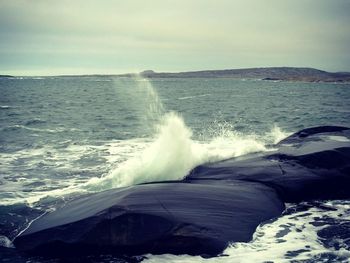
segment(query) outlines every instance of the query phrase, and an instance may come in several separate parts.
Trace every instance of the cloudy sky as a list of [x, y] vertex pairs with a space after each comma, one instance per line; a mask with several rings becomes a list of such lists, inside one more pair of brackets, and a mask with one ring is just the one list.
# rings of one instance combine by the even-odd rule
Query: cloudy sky
[[147, 69], [158, 71], [178, 71], [275, 66], [300, 66], [313, 67], [330, 71], [350, 71], [350, 0], [172, 0], [108, 0], [100, 1], [78, 0], [74, 1], [66, 0], [55, 1], [45, 0], [0, 0], [0, 74], [29, 75], [79, 74], [88, 73], [119, 73], [141, 71]]

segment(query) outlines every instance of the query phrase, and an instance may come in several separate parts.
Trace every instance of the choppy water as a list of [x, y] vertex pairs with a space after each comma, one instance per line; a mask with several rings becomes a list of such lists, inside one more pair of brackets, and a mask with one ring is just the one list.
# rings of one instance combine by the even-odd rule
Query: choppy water
[[[268, 150], [269, 146], [291, 133], [306, 127], [321, 125], [341, 125], [350, 126], [350, 84], [269, 82], [265, 81], [245, 81], [229, 79], [156, 79], [149, 81], [141, 78], [75, 77], [47, 78], [0, 79], [0, 245], [10, 247], [12, 239], [26, 227], [30, 221], [78, 195], [148, 181], [172, 179], [180, 179], [195, 166], [203, 162], [214, 161], [251, 152]], [[226, 249], [224, 256], [211, 259], [197, 257], [164, 255], [157, 256], [147, 255], [145, 262], [289, 262], [346, 262], [350, 254], [350, 203], [343, 201], [291, 205], [280, 219], [261, 226], [257, 229], [254, 240], [248, 244], [236, 243]], [[325, 233], [324, 237], [316, 235], [316, 231], [333, 224], [349, 230], [347, 235]], [[94, 261], [114, 260], [118, 259], [100, 257]]]

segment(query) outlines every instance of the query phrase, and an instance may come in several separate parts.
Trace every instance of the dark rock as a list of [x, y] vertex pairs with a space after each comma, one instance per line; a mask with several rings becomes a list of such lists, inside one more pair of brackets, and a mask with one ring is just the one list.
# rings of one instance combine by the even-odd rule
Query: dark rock
[[349, 247], [350, 246], [350, 242], [349, 238], [350, 234], [350, 222], [338, 222], [338, 224], [330, 225], [327, 226], [317, 232], [317, 235], [322, 239], [320, 239], [323, 244], [327, 247], [333, 247], [338, 250], [339, 249], [345, 246]]
[[186, 180], [238, 180], [259, 182], [271, 187], [277, 191], [284, 202], [296, 202], [321, 199], [339, 199], [350, 198], [350, 193], [348, 189], [350, 185], [350, 129], [343, 127], [324, 126], [303, 130], [283, 140], [277, 146], [280, 148], [269, 153], [252, 154], [215, 163], [202, 165], [198, 166], [187, 176]]
[[19, 250], [33, 254], [69, 256], [77, 254], [108, 253], [123, 255], [139, 255], [147, 253], [160, 254], [166, 253], [210, 256], [220, 254], [229, 242], [246, 242], [252, 239], [252, 235], [259, 224], [280, 215], [284, 208], [283, 202], [295, 202], [311, 200], [350, 198], [350, 129], [343, 127], [324, 126], [306, 129], [287, 138], [276, 145], [277, 149], [263, 153], [251, 154], [215, 163], [198, 166], [182, 181], [151, 183], [107, 191], [80, 198], [69, 203], [64, 207], [42, 217], [32, 223], [13, 243]]
[[11, 248], [1, 247], [0, 245], [0, 262], [19, 263], [27, 263], [29, 262], [28, 259], [22, 257], [15, 249]]
[[302, 142], [304, 137], [305, 138], [314, 135], [325, 133], [337, 133], [349, 130], [350, 128], [346, 127], [338, 126], [316, 126], [318, 127], [307, 128], [295, 133], [280, 141], [278, 144], [279, 145], [286, 143], [289, 143]]
[[28, 223], [29, 222], [42, 214], [42, 211], [34, 209], [22, 204], [13, 204], [15, 205], [4, 206], [0, 205], [0, 235], [6, 236], [10, 239], [14, 239], [16, 235], [18, 235], [20, 230], [25, 228]]
[[197, 184], [183, 183], [160, 183], [140, 185], [121, 189], [115, 189], [99, 193], [73, 201], [65, 207], [49, 214], [37, 220], [23, 233], [14, 242], [16, 247], [23, 251], [30, 251], [35, 254], [60, 255], [82, 254], [88, 252], [100, 253], [105, 252], [119, 254], [168, 253], [181, 254], [185, 253], [194, 255], [201, 254], [215, 255], [223, 251], [230, 241], [239, 241], [246, 242], [250, 240], [256, 228], [261, 222], [280, 215], [284, 208], [284, 204], [279, 199], [274, 190], [259, 183], [233, 181], [229, 184], [211, 185], [197, 180]]

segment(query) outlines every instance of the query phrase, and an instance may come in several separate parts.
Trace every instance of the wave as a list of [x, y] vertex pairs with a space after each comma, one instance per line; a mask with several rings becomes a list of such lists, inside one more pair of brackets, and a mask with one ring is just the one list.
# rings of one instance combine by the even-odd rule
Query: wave
[[[145, 107], [144, 114], [149, 126], [153, 126], [154, 133], [150, 137], [122, 141], [108, 142], [100, 147], [93, 146], [88, 147], [95, 156], [104, 156], [106, 168], [95, 168], [103, 172], [101, 177], [75, 177], [59, 184], [63, 187], [56, 189], [32, 189], [31, 193], [18, 194], [16, 198], [3, 199], [0, 203], [23, 202], [33, 204], [48, 196], [64, 198], [65, 195], [76, 193], [97, 192], [109, 189], [154, 181], [181, 180], [196, 166], [203, 163], [213, 162], [249, 153], [270, 150], [266, 145], [274, 143], [288, 135], [276, 126], [263, 136], [258, 136], [254, 134], [243, 134], [236, 131], [231, 125], [215, 123], [214, 132], [207, 138], [200, 141], [192, 139], [192, 130], [187, 127], [184, 120], [177, 112], [166, 112], [157, 93], [149, 81], [144, 80], [135, 82], [139, 89], [137, 93], [143, 98]], [[64, 156], [51, 156], [47, 161], [58, 161], [75, 162], [80, 159], [72, 160], [66, 156], [74, 156], [74, 147], [69, 147], [69, 141], [65, 148], [70, 150], [65, 154], [63, 147], [59, 149]], [[50, 132], [59, 132], [59, 130], [47, 129], [40, 129], [17, 125], [11, 128]], [[76, 151], [87, 156], [91, 153], [78, 147]], [[142, 89], [146, 92], [138, 92]], [[62, 167], [62, 163], [56, 165]], [[99, 173], [94, 171], [95, 175]]]
[[199, 164], [203, 161], [203, 151], [201, 145], [191, 140], [192, 132], [184, 123], [183, 119], [172, 111], [164, 116], [158, 128], [158, 133], [154, 141], [141, 153], [137, 156], [128, 160], [120, 166], [113, 170], [107, 175], [101, 178], [93, 178], [87, 183], [86, 187], [92, 189], [104, 190], [106, 189], [153, 181], [176, 180], [183, 178], [193, 167]]
[[220, 135], [214, 137], [208, 141], [202, 142], [193, 140], [190, 128], [186, 126], [182, 117], [176, 113], [171, 112], [164, 115], [160, 125], [158, 127], [158, 132], [153, 141], [147, 145], [147, 147], [136, 155], [127, 160], [111, 170], [108, 174], [100, 178], [92, 178], [84, 185], [84, 189], [92, 191], [100, 191], [112, 188], [129, 186], [135, 184], [157, 181], [180, 180], [184, 178], [192, 169], [200, 164], [222, 160], [250, 153], [270, 150], [266, 146], [267, 142], [274, 143], [287, 136], [281, 129], [276, 126], [261, 139], [257, 139], [255, 135], [244, 135], [234, 131], [220, 131]]
[[11, 106], [7, 105], [1, 105], [0, 108], [1, 109], [3, 110], [13, 108]]
[[25, 126], [28, 126], [33, 125], [46, 123], [46, 122], [45, 120], [37, 119], [31, 119], [33, 120], [29, 120], [25, 122]]
[[[198, 263], [240, 263], [263, 262], [348, 262], [350, 255], [348, 240], [341, 235], [334, 233], [330, 239], [334, 239], [334, 243], [329, 242], [327, 246], [317, 234], [321, 230], [327, 226], [346, 224], [350, 218], [348, 211], [350, 205], [349, 201], [335, 201], [321, 202], [320, 207], [316, 207], [307, 203], [301, 204], [290, 204], [283, 216], [267, 224], [262, 224], [256, 229], [252, 241], [248, 242], [239, 242], [230, 244], [223, 253], [224, 256], [205, 259], [199, 256], [178, 255], [163, 254], [165, 255], [146, 255], [142, 262], [147, 263], [158, 263], [162, 262], [177, 263], [187, 262]], [[330, 207], [333, 209], [326, 209]]]
[[[182, 117], [178, 114], [174, 112], [164, 113], [165, 109], [156, 91], [148, 80], [136, 78], [137, 86], [142, 89], [147, 91], [148, 96], [147, 101], [149, 106], [145, 109], [149, 117], [147, 122], [156, 121], [156, 133], [153, 140], [148, 147], [135, 156], [111, 170], [109, 173], [100, 178], [91, 178], [83, 188], [94, 191], [100, 191], [112, 188], [129, 186], [135, 184], [157, 181], [176, 180], [181, 180], [196, 166], [203, 163], [216, 161], [249, 153], [267, 150], [263, 141], [259, 141], [251, 136], [243, 136], [235, 132], [226, 132], [206, 142], [200, 142], [192, 140], [192, 133], [191, 128], [187, 127]], [[272, 137], [278, 134], [278, 130], [270, 132]], [[202, 96], [206, 96], [211, 94], [203, 94]]]
[[279, 127], [278, 128], [277, 124], [274, 124], [274, 125], [269, 132], [265, 135], [265, 139], [267, 143], [273, 144], [277, 144], [279, 142], [283, 139], [292, 134], [293, 133], [288, 133], [284, 131]]
[[[46, 129], [37, 128], [29, 127], [22, 125], [10, 125], [12, 126], [8, 126], [1, 129], [1, 131], [11, 131], [22, 130], [26, 130], [38, 132], [50, 133], [54, 133], [63, 132], [67, 130], [66, 128], [60, 128], [50, 129], [46, 128]], [[36, 123], [35, 121], [34, 123], [27, 123], [24, 125], [30, 125]], [[37, 122], [38, 123], [45, 123], [43, 122]]]
[[[58, 173], [71, 173], [72, 177], [67, 177], [62, 181], [58, 181], [54, 178], [46, 178], [43, 184], [35, 185], [39, 181], [43, 183], [43, 179], [28, 177], [24, 174], [14, 182], [6, 182], [1, 188], [13, 193], [9, 196], [2, 195], [0, 204], [26, 203], [31, 206], [35, 206], [48, 197], [64, 199], [71, 195], [79, 195], [90, 192], [97, 192], [113, 188], [154, 181], [180, 180], [188, 174], [193, 168], [202, 163], [213, 162], [250, 153], [270, 150], [266, 145], [275, 141], [284, 133], [276, 126], [271, 131], [260, 137], [254, 134], [245, 135], [227, 127], [219, 127], [217, 133], [211, 138], [201, 141], [192, 140], [192, 132], [179, 114], [171, 112], [165, 114], [156, 128], [157, 132], [153, 138], [144, 138], [116, 141], [108, 141], [101, 145], [76, 145], [69, 141], [64, 141], [59, 145], [36, 149], [19, 151], [14, 154], [3, 155], [4, 164], [1, 168], [5, 172], [7, 167], [12, 167], [17, 159], [26, 159], [26, 164], [35, 169], [41, 169], [45, 168]], [[93, 157], [93, 156], [105, 159], [96, 166], [88, 168], [84, 162], [79, 167], [79, 160]], [[87, 177], [78, 175], [85, 172], [96, 175], [102, 172], [102, 177]], [[31, 191], [26, 191], [29, 186]]]
[[[186, 176], [193, 168], [202, 163], [213, 162], [254, 152], [265, 151], [269, 150], [264, 140], [257, 140], [254, 135], [243, 135], [236, 132], [228, 132], [223, 136], [214, 137], [209, 141], [196, 141], [191, 139], [192, 132], [185, 124], [182, 118], [177, 113], [167, 113], [158, 128], [158, 132], [153, 140], [129, 140], [122, 142], [107, 143], [106, 145], [98, 147], [86, 147], [92, 152], [97, 151], [108, 152], [106, 157], [107, 162], [105, 165], [110, 166], [109, 172], [105, 173], [102, 177], [93, 177], [85, 181], [81, 181], [81, 178], [73, 178], [61, 183], [62, 187], [55, 189], [50, 189], [49, 185], [52, 184], [49, 180], [45, 185], [30, 193], [21, 194], [12, 200], [18, 202], [25, 202], [30, 205], [34, 205], [39, 201], [49, 196], [60, 198], [71, 195], [82, 194], [90, 192], [98, 192], [113, 188], [124, 187], [136, 184], [157, 181], [180, 180]], [[69, 147], [69, 156], [73, 156], [75, 150], [82, 156], [86, 155], [86, 150], [78, 146], [73, 148]], [[63, 154], [57, 165], [62, 166], [65, 159]], [[11, 200], [4, 200], [0, 203], [11, 203]], [[40, 189], [44, 187], [48, 189]]]
[[0, 236], [0, 247], [13, 248], [14, 248], [14, 246], [10, 239], [8, 237], [1, 235]]
[[196, 98], [209, 96], [212, 94], [200, 94], [202, 95], [189, 96], [177, 98], [179, 100], [184, 100]]

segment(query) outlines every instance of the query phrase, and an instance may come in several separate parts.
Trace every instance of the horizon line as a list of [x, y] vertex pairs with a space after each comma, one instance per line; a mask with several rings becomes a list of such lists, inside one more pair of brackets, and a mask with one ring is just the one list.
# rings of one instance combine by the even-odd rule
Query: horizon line
[[257, 69], [261, 69], [284, 68], [307, 69], [312, 69], [321, 71], [329, 73], [350, 73], [350, 71], [343, 70], [339, 71], [329, 71], [317, 68], [304, 66], [297, 67], [295, 66], [260, 66], [258, 67], [250, 67], [234, 68], [212, 69], [184, 70], [186, 71], [158, 71], [150, 69], [146, 69], [141, 71], [135, 72], [113, 73], [107, 72], [109, 73], [79, 73], [57, 74], [47, 74], [49, 75], [43, 74], [10, 74], [8, 73], [4, 74], [0, 74], [0, 76], [17, 77], [48, 77], [83, 76], [117, 76], [128, 75], [139, 74], [147, 71], [158, 74], [167, 73], [173, 74], [174, 73], [184, 73], [195, 72], [218, 71], [236, 70]]

